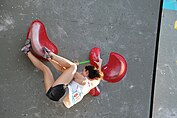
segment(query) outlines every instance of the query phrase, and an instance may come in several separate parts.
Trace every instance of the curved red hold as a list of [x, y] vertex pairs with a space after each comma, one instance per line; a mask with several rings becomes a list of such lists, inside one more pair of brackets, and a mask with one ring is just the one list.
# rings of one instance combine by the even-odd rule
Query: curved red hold
[[90, 64], [98, 68], [97, 64], [93, 61], [96, 61], [98, 62], [99, 61], [98, 57], [100, 56], [100, 48], [96, 47], [95, 47], [91, 49], [89, 56], [90, 60]]
[[98, 87], [94, 87], [96, 88], [91, 89], [89, 93], [90, 95], [94, 96], [98, 96], [100, 93], [100, 89]]
[[58, 54], [58, 50], [56, 46], [51, 41], [48, 37], [46, 31], [44, 24], [39, 20], [34, 20], [31, 24], [28, 30], [27, 37], [26, 35], [26, 40], [29, 39], [31, 40], [32, 46], [33, 51], [32, 52], [37, 58], [45, 60], [43, 57], [44, 54], [42, 50], [42, 46], [43, 48], [44, 46], [51, 50], [53, 53]]
[[119, 82], [121, 80], [122, 80], [126, 73], [127, 69], [127, 65], [126, 61], [123, 56], [117, 53], [113, 52], [111, 52], [110, 55], [108, 63], [101, 68], [103, 69], [101, 69], [104, 74], [104, 75], [103, 79], [107, 81], [112, 83]]

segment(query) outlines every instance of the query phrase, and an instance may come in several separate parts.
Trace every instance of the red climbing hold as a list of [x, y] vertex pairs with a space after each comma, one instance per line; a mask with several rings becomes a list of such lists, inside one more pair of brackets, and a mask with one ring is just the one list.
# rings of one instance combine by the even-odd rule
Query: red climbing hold
[[98, 96], [100, 93], [100, 89], [98, 87], [94, 87], [96, 88], [91, 89], [89, 93], [90, 95], [94, 96]]
[[108, 63], [102, 67], [102, 71], [104, 74], [104, 75], [103, 79], [107, 81], [112, 83], [119, 82], [121, 80], [122, 80], [126, 73], [127, 69], [127, 65], [126, 61], [123, 56], [117, 53], [113, 52], [111, 52], [110, 55]]
[[29, 29], [28, 30], [27, 37], [26, 35], [26, 40], [29, 39], [31, 40], [32, 48], [32, 52], [37, 58], [45, 60], [43, 57], [44, 54], [42, 49], [44, 46], [51, 50], [53, 53], [58, 54], [58, 50], [57, 48], [49, 38], [48, 38], [44, 24], [39, 20], [34, 20], [31, 24]]

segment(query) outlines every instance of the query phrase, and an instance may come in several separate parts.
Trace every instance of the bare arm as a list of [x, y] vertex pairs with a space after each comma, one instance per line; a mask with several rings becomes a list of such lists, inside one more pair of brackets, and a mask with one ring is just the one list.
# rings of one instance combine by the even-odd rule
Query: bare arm
[[99, 57], [101, 56], [98, 57], [99, 61], [97, 63], [96, 61], [94, 62], [98, 65], [98, 69], [100, 72], [101, 77], [96, 79], [97, 80], [93, 80], [92, 79], [91, 84], [93, 87], [93, 88], [97, 86], [100, 82], [101, 81], [103, 76], [103, 72], [101, 71], [102, 63], [102, 59]]
[[102, 58], [101, 60], [100, 56], [98, 56], [98, 60], [100, 61], [96, 62], [98, 61], [93, 61], [98, 65], [98, 69], [101, 70], [102, 64]]

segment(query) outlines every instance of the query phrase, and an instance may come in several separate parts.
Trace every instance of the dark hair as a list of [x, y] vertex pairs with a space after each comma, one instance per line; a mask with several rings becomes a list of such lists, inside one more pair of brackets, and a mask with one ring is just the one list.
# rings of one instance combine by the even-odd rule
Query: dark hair
[[88, 66], [85, 66], [86, 71], [90, 72], [89, 73], [88, 76], [90, 79], [99, 78], [101, 77], [100, 72], [96, 67], [91, 65], [86, 65]]

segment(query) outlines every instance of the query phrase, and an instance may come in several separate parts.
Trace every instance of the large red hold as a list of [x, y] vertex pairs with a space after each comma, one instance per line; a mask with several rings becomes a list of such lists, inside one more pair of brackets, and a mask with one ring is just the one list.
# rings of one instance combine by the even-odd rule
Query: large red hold
[[34, 20], [31, 24], [28, 30], [27, 37], [26, 35], [26, 40], [29, 39], [31, 40], [32, 48], [32, 52], [37, 58], [45, 60], [43, 57], [44, 54], [42, 49], [44, 46], [51, 50], [53, 53], [58, 54], [58, 50], [57, 48], [52, 41], [48, 38], [44, 24], [39, 20]]
[[102, 71], [104, 74], [104, 75], [103, 79], [107, 81], [108, 82], [109, 82], [113, 83], [118, 82], [123, 79], [123, 78], [125, 75], [127, 71], [127, 65], [126, 61], [123, 56], [115, 52], [111, 52], [110, 55], [108, 63], [102, 67]]

